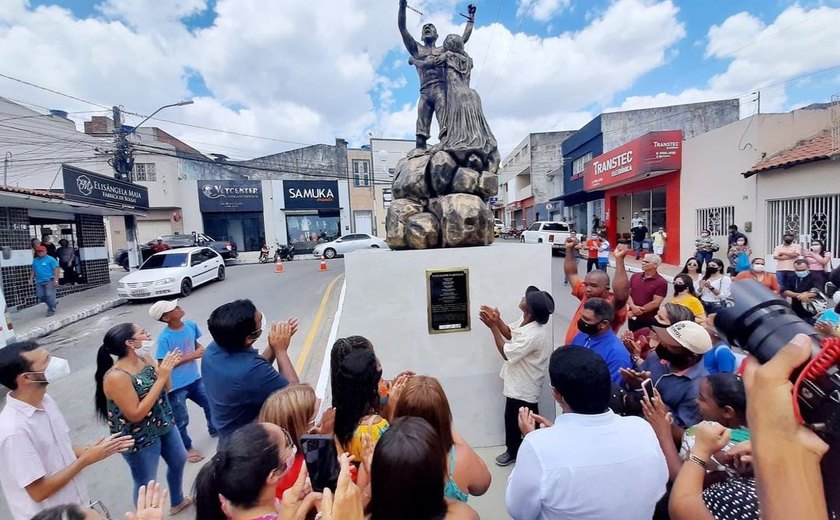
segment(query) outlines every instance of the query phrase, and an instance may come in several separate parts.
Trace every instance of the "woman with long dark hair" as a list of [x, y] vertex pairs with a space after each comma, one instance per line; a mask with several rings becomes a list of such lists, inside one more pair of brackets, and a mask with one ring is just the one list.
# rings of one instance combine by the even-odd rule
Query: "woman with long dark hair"
[[811, 275], [815, 282], [816, 287], [821, 291], [825, 291], [825, 285], [828, 280], [831, 267], [832, 254], [825, 251], [825, 243], [820, 240], [812, 240], [808, 249], [802, 248], [802, 256], [807, 261]]
[[372, 442], [376, 443], [382, 434], [388, 427], [388, 421], [380, 415], [379, 381], [382, 375], [381, 367], [373, 352], [366, 350], [353, 350], [342, 360], [335, 375], [334, 384], [333, 405], [336, 410], [334, 433], [343, 450], [354, 456], [357, 461], [363, 460], [363, 450], [362, 439], [365, 434], [369, 435]]
[[699, 289], [700, 297], [707, 314], [713, 314], [724, 308], [725, 302], [731, 295], [731, 279], [723, 274], [724, 269], [724, 265], [722, 261], [718, 259], [712, 259], [707, 265], [706, 272], [699, 283]]
[[433, 427], [424, 419], [417, 417], [403, 417], [396, 420], [391, 428], [385, 432], [374, 450], [371, 469], [371, 501], [368, 507], [371, 520], [391, 520], [478, 519], [476, 512], [463, 502], [451, 501], [444, 498], [445, 483], [448, 478], [446, 466], [447, 455]]
[[699, 259], [695, 257], [690, 257], [685, 263], [683, 268], [679, 274], [686, 274], [690, 276], [696, 289], [696, 285], [702, 275], [702, 265]]
[[[297, 450], [291, 436], [282, 428], [272, 423], [252, 423], [235, 431], [224, 446], [200, 471], [195, 482], [196, 518], [202, 520], [273, 520], [281, 517], [275, 496], [277, 486], [293, 465]], [[282, 508], [309, 510], [318, 496], [303, 490], [306, 473], [303, 469], [293, 486], [284, 495]]]
[[424, 418], [435, 430], [444, 450], [447, 454], [448, 479], [445, 484], [445, 498], [467, 502], [469, 495], [477, 496], [484, 495], [491, 483], [491, 475], [485, 464], [468, 443], [461, 438], [453, 427], [451, 410], [446, 394], [436, 378], [425, 376], [412, 376], [399, 394], [394, 414], [395, 418], [408, 416]]
[[167, 479], [171, 500], [170, 514], [176, 514], [191, 504], [193, 500], [184, 497], [182, 487], [184, 465], [186, 460], [186, 451], [175, 421], [166, 393], [173, 369], [180, 361], [180, 353], [177, 349], [166, 355], [159, 365], [151, 358], [138, 353], [152, 337], [137, 324], [123, 323], [108, 330], [97, 353], [95, 405], [98, 416], [107, 423], [112, 434], [119, 433], [133, 436], [134, 447], [123, 455], [130, 469], [134, 483], [133, 500], [137, 497], [139, 488], [155, 478], [160, 458], [167, 463]]
[[678, 274], [673, 278], [674, 296], [671, 298], [670, 303], [683, 306], [691, 310], [697, 322], [702, 324], [705, 320], [706, 315], [705, 310], [695, 290], [694, 281], [688, 274]]

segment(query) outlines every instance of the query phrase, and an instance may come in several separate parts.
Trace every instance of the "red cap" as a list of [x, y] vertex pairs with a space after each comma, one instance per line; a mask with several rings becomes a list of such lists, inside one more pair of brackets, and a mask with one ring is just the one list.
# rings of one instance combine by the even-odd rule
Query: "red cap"
[[35, 251], [38, 252], [46, 252], [47, 250], [47, 248], [43, 246], [40, 245], [35, 247]]

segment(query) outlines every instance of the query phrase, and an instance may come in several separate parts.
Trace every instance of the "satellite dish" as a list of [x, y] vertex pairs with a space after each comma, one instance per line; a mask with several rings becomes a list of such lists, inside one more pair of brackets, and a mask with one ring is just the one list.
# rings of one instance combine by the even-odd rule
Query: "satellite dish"
[[387, 161], [389, 155], [387, 151], [385, 150], [380, 150], [377, 154], [378, 159], [383, 162]]

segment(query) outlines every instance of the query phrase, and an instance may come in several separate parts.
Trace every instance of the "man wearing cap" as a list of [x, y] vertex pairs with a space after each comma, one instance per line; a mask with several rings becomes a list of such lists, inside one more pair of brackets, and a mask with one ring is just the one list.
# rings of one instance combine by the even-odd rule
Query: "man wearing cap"
[[187, 430], [189, 418], [186, 402], [188, 398], [204, 410], [209, 436], [216, 436], [216, 430], [213, 424], [209, 402], [197, 361], [204, 356], [205, 348], [197, 341], [202, 335], [196, 323], [190, 320], [184, 320], [185, 313], [176, 300], [169, 301], [158, 301], [150, 307], [149, 313], [152, 318], [168, 325], [158, 334], [155, 358], [160, 362], [169, 352], [176, 349], [180, 351], [181, 359], [177, 366], [173, 369], [169, 397], [175, 420], [187, 452], [188, 461], [195, 463], [203, 460], [203, 455], [195, 449]]
[[47, 248], [42, 245], [37, 245], [35, 249], [36, 256], [33, 260], [29, 280], [30, 284], [35, 284], [36, 294], [37, 299], [45, 303], [48, 307], [47, 316], [51, 316], [55, 314], [55, 310], [57, 303], [56, 289], [59, 283], [60, 269], [58, 261], [53, 257], [47, 255]]
[[657, 325], [653, 325], [650, 344], [656, 350], [650, 353], [641, 367], [641, 371], [621, 370], [621, 374], [627, 388], [637, 390], [645, 379], [650, 378], [673, 415], [675, 427], [683, 430], [700, 422], [701, 418], [696, 401], [699, 395], [700, 382], [709, 374], [703, 362], [703, 355], [712, 349], [712, 339], [703, 326], [691, 321], [681, 321], [666, 327]]
[[530, 285], [518, 305], [523, 315], [513, 323], [505, 324], [502, 320], [498, 309], [484, 305], [480, 310], [480, 319], [491, 331], [498, 351], [504, 361], [500, 374], [504, 382], [503, 393], [506, 399], [504, 418], [505, 425], [506, 451], [495, 459], [498, 466], [507, 466], [514, 462], [523, 439], [518, 426], [518, 416], [520, 407], [526, 407], [538, 414], [538, 402], [552, 349], [546, 333], [545, 326], [554, 310], [554, 300], [549, 293]]

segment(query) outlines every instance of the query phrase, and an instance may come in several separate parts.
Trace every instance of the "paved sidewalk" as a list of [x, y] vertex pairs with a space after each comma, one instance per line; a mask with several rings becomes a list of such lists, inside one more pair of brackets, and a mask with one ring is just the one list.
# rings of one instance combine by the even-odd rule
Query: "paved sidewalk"
[[59, 298], [55, 316], [46, 317], [46, 305], [41, 304], [14, 312], [9, 313], [14, 326], [18, 340], [35, 340], [52, 333], [68, 325], [126, 303], [124, 299], [117, 297], [116, 288], [118, 280], [127, 274], [124, 270], [110, 272], [111, 283], [109, 284]]

